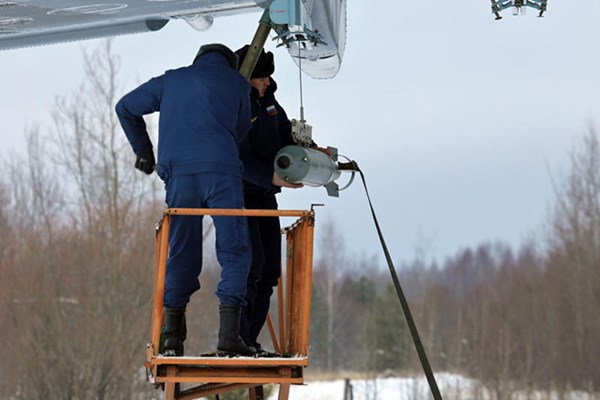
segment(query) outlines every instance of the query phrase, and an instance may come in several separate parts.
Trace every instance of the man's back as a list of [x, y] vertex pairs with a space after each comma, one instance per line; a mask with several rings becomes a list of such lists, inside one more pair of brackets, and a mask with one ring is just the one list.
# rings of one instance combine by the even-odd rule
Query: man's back
[[218, 172], [239, 175], [241, 170], [238, 151], [238, 143], [244, 139], [251, 126], [248, 96], [251, 88], [242, 76], [232, 68], [226, 58], [220, 54], [212, 52], [197, 58], [193, 65], [169, 71], [162, 75], [150, 80], [128, 94], [117, 104], [117, 111], [129, 139], [137, 155], [136, 143], [148, 141], [145, 126], [141, 127], [141, 116], [160, 110], [157, 173], [164, 179], [174, 175], [209, 172]]
[[[165, 72], [161, 105], [161, 113], [159, 125], [159, 165], [181, 167], [187, 164], [196, 162], [216, 164], [227, 170], [233, 166], [238, 173], [241, 166], [237, 150], [238, 144], [246, 135], [250, 127], [250, 113], [242, 117], [243, 105], [247, 104], [250, 87], [243, 77], [229, 67], [220, 54], [210, 53], [200, 58], [193, 65]], [[203, 172], [219, 172], [212, 169], [208, 171], [204, 165]], [[246, 119], [237, 123], [240, 117]]]

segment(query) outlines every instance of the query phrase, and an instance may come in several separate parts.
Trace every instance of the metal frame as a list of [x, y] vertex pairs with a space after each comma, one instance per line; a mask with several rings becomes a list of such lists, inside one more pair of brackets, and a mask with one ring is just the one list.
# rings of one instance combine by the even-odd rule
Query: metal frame
[[[270, 383], [280, 383], [279, 400], [288, 400], [290, 384], [303, 384], [303, 370], [308, 364], [314, 226], [314, 211], [296, 210], [197, 209], [172, 208], [164, 210], [162, 219], [156, 229], [156, 243], [154, 285], [151, 324], [151, 339], [146, 348], [147, 359], [145, 365], [149, 382], [156, 384], [164, 384], [165, 400], [185, 400], [247, 388], [251, 399], [255, 394], [254, 387]], [[158, 354], [161, 327], [163, 319], [163, 303], [170, 220], [171, 215], [251, 216], [256, 217], [297, 217], [296, 222], [281, 231], [286, 235], [286, 252], [285, 288], [281, 277], [277, 288], [278, 302], [279, 340], [269, 317], [268, 324], [275, 351], [291, 356], [278, 358], [261, 358], [241, 357], [233, 358], [211, 357], [165, 357]], [[200, 383], [195, 387], [182, 391], [176, 391], [177, 383]]]
[[492, 13], [496, 15], [496, 20], [502, 19], [500, 12], [510, 7], [515, 7], [517, 12], [523, 7], [530, 7], [540, 11], [538, 16], [542, 17], [544, 13], [547, 9], [547, 0], [491, 0], [492, 6]]

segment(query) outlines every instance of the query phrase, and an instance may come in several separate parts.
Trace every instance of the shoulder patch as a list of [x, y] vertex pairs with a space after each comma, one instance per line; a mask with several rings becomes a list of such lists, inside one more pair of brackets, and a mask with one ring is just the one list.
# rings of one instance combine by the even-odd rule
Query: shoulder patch
[[271, 116], [278, 114], [278, 113], [277, 109], [275, 105], [271, 105], [266, 108], [267, 113]]

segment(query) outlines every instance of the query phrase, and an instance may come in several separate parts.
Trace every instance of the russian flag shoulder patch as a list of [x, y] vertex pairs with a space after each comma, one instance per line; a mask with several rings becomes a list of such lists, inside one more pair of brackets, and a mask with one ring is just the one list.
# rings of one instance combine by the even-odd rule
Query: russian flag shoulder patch
[[278, 114], [278, 113], [277, 109], [275, 105], [271, 105], [266, 108], [267, 113], [271, 116]]

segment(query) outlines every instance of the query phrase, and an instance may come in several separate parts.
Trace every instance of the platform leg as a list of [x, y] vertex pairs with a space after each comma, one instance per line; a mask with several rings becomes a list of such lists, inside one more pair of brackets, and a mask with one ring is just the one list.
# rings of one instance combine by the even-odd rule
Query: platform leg
[[264, 400], [264, 390], [262, 385], [258, 386], [257, 386], [249, 388], [249, 400]]
[[[165, 382], [165, 393], [164, 400], [175, 400], [175, 396], [177, 392], [177, 386], [178, 386], [176, 382]], [[168, 377], [172, 377], [176, 375], [176, 366], [167, 366], [166, 375]]]
[[285, 384], [280, 384], [278, 400], [288, 400], [290, 392], [290, 387], [292, 386], [288, 383], [283, 383]]
[[170, 382], [166, 382], [165, 385], [164, 400], [174, 400], [175, 398], [175, 385], [177, 384]]

